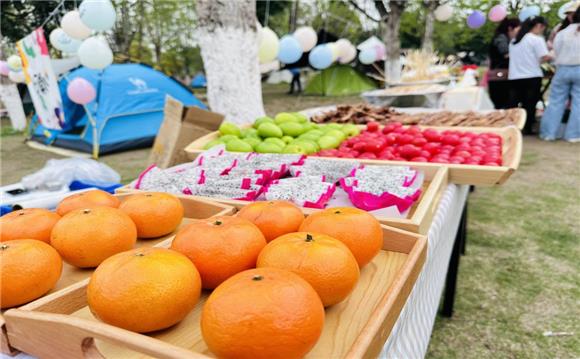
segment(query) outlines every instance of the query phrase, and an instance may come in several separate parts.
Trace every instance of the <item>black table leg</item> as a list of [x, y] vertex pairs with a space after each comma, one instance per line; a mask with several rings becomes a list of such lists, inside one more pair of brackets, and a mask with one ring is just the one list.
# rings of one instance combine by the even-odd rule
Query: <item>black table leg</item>
[[466, 201], [462, 214], [459, 226], [454, 243], [449, 265], [445, 286], [442, 311], [441, 314], [445, 317], [451, 317], [453, 314], [453, 310], [457, 280], [460, 257], [460, 252], [466, 237], [467, 223], [467, 203]]
[[462, 236], [461, 246], [460, 251], [461, 249], [461, 255], [465, 255], [466, 251], [467, 234], [467, 230], [468, 210], [468, 200], [467, 198], [465, 205], [465, 207], [462, 214], [463, 218], [462, 218], [460, 226], [464, 226], [459, 228], [463, 231], [463, 238]]

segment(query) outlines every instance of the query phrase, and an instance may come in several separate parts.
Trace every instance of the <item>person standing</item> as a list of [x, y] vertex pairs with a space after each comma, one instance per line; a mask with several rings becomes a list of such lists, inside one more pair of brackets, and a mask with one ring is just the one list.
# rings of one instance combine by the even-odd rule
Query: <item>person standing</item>
[[532, 134], [532, 129], [535, 123], [536, 106], [541, 96], [541, 87], [543, 75], [541, 67], [541, 63], [551, 60], [545, 39], [541, 36], [545, 30], [547, 25], [546, 20], [540, 16], [532, 16], [523, 22], [514, 40], [509, 47], [509, 66], [508, 79], [511, 80], [512, 105], [509, 107], [518, 107], [519, 103], [525, 109], [527, 116], [526, 124], [523, 130], [523, 134]]
[[496, 109], [508, 109], [512, 102], [510, 99], [510, 84], [508, 80], [509, 56], [509, 42], [515, 37], [520, 25], [520, 21], [516, 18], [505, 18], [497, 27], [489, 49], [490, 67], [488, 74], [488, 87], [490, 97]]
[[575, 10], [580, 6], [580, 1], [574, 1], [576, 2], [571, 2], [566, 5], [564, 12], [565, 16], [563, 20], [558, 24], [554, 27], [550, 33], [547, 43], [549, 49], [552, 50], [555, 37], [560, 30], [563, 30], [573, 22], [573, 18]]
[[301, 72], [300, 73], [300, 68], [290, 68], [288, 69], [292, 75], [292, 79], [290, 85], [290, 89], [288, 93], [289, 94], [294, 94], [294, 89], [296, 84], [297, 91], [297, 94], [300, 94], [302, 91], [302, 87], [300, 78]]
[[557, 138], [558, 132], [565, 109], [567, 100], [571, 95], [571, 111], [564, 135], [565, 140], [571, 142], [580, 142], [580, 5], [573, 14], [572, 24], [559, 32], [556, 36], [554, 41], [555, 61], [557, 68], [556, 73], [553, 79], [548, 106], [541, 121], [540, 138], [550, 141]]

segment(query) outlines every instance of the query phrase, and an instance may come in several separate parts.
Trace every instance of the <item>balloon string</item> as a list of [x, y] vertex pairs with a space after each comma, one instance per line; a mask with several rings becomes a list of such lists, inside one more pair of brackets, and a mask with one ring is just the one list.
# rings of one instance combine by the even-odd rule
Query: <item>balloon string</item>
[[264, 27], [266, 27], [268, 26], [269, 12], [269, 5], [270, 1], [268, 0], [266, 1], [265, 18], [264, 23]]
[[48, 16], [45, 20], [41, 25], [40, 28], [42, 28], [56, 15], [57, 15], [60, 10], [60, 8], [64, 6], [65, 0], [61, 0], [61, 1], [55, 8]]

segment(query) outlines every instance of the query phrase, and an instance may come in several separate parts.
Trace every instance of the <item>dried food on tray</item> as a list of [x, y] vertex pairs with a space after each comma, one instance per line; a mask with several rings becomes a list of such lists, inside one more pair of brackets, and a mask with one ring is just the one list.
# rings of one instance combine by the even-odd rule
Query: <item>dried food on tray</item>
[[391, 107], [374, 106], [366, 104], [359, 104], [355, 105], [343, 105], [337, 106], [336, 110], [326, 112], [312, 117], [312, 122], [323, 123], [346, 123], [365, 124], [372, 121], [379, 122], [385, 124], [392, 122], [399, 122], [405, 125], [450, 126], [473, 127], [473, 126], [484, 127], [502, 127], [512, 125], [517, 125], [521, 117], [521, 113], [520, 109], [497, 110], [488, 112], [476, 112], [472, 111], [466, 112], [441, 111], [414, 113], [403, 113], [398, 111]]

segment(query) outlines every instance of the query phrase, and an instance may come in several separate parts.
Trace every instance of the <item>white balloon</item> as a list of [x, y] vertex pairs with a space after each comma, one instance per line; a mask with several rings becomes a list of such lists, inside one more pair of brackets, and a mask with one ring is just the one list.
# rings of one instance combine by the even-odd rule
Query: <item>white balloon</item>
[[436, 19], [441, 22], [447, 21], [452, 17], [453, 13], [453, 7], [447, 3], [436, 8], [434, 14]]
[[339, 48], [335, 41], [334, 43], [327, 43], [328, 47], [331, 49], [332, 55], [332, 61], [334, 62], [338, 60], [340, 54], [339, 52]]
[[357, 55], [357, 51], [354, 45], [350, 44], [347, 48], [341, 52], [343, 52], [340, 57], [338, 61], [341, 64], [346, 64], [351, 62], [355, 59]]
[[22, 68], [22, 61], [19, 55], [12, 55], [8, 57], [6, 62], [10, 70], [16, 72], [20, 71]]
[[265, 27], [261, 29], [259, 36], [259, 59], [260, 63], [269, 63], [275, 60], [278, 54], [279, 50], [279, 39], [275, 32], [268, 27]]
[[80, 20], [89, 28], [98, 31], [106, 31], [110, 29], [115, 25], [116, 15], [115, 9], [109, 0], [84, 0], [79, 7]]
[[112, 64], [113, 60], [113, 54], [106, 40], [101, 37], [93, 36], [83, 41], [78, 50], [78, 54], [80, 62], [82, 65], [88, 68], [100, 70]]
[[316, 46], [317, 40], [317, 35], [313, 28], [304, 26], [306, 27], [299, 27], [293, 34], [300, 44], [304, 52], [308, 52]]
[[19, 83], [24, 83], [25, 81], [25, 76], [23, 71], [17, 71], [19, 72], [11, 71], [8, 73], [8, 77], [12, 82]]
[[63, 52], [68, 53], [76, 53], [81, 44], [81, 40], [74, 39], [69, 36], [60, 28], [57, 28], [51, 32], [49, 36], [49, 40], [52, 45], [57, 49]]
[[335, 42], [337, 49], [338, 47], [339, 59], [346, 55], [348, 53], [350, 45], [351, 47], [352, 45], [352, 44], [349, 40], [345, 39], [340, 39]]
[[81, 40], [88, 38], [91, 34], [91, 29], [89, 28], [81, 21], [79, 11], [74, 10], [70, 11], [64, 15], [61, 21], [61, 27], [67, 35], [74, 39]]

